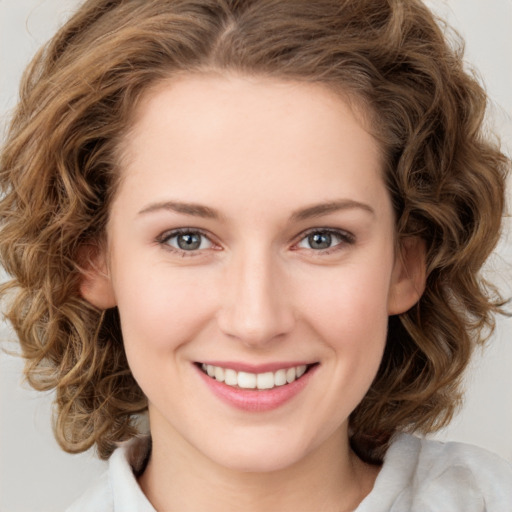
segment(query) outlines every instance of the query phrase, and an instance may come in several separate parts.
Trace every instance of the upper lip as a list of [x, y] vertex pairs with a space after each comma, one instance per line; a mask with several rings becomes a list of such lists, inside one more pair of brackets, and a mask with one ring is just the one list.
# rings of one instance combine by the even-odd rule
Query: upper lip
[[268, 372], [275, 372], [281, 369], [286, 369], [303, 365], [310, 366], [315, 363], [304, 361], [271, 362], [262, 364], [254, 364], [242, 362], [230, 361], [206, 360], [197, 363], [216, 366], [237, 371], [241, 371], [256, 374]]

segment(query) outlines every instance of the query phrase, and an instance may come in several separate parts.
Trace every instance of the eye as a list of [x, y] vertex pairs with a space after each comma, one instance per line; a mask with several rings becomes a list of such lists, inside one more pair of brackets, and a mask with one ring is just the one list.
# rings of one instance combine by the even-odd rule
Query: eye
[[200, 250], [209, 249], [213, 247], [213, 244], [207, 236], [200, 231], [184, 229], [185, 230], [177, 230], [165, 233], [159, 240], [159, 243], [170, 247], [171, 249], [182, 252], [192, 252]]
[[340, 245], [353, 244], [354, 242], [354, 237], [349, 233], [342, 231], [324, 229], [311, 231], [303, 238], [300, 241], [297, 245], [297, 247], [305, 249], [312, 249], [318, 251], [323, 251], [335, 248]]

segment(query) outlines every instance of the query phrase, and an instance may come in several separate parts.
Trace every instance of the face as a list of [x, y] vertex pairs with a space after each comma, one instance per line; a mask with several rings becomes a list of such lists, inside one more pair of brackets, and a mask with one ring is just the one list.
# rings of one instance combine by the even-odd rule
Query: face
[[148, 398], [152, 435], [224, 466], [252, 471], [269, 471], [290, 466], [325, 446], [333, 439], [347, 440], [347, 419], [367, 391], [377, 371], [385, 344], [388, 315], [408, 309], [416, 299], [400, 259], [395, 257], [394, 218], [389, 194], [384, 184], [379, 146], [345, 101], [321, 86], [251, 78], [206, 75], [185, 77], [159, 86], [146, 95], [138, 110], [134, 126], [125, 139], [121, 186], [113, 203], [108, 228], [107, 272], [82, 286], [84, 296], [94, 302], [118, 306], [126, 352], [134, 376]]

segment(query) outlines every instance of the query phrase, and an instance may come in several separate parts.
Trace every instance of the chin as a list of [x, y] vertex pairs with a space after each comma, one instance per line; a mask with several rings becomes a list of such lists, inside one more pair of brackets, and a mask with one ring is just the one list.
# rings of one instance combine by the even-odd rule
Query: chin
[[220, 451], [218, 446], [215, 450], [209, 454], [209, 458], [214, 462], [232, 471], [248, 473], [267, 473], [281, 471], [291, 467], [298, 463], [305, 458], [308, 452], [304, 447], [298, 447], [281, 441], [273, 443], [245, 443], [242, 445], [231, 444], [227, 450], [224, 445]]

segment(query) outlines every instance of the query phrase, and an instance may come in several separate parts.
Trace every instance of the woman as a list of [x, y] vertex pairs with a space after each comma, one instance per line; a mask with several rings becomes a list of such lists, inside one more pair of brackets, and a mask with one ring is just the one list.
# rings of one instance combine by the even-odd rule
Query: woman
[[[461, 56], [449, 47], [428, 10], [420, 2], [145, 1], [111, 2], [87, 1], [33, 64], [2, 155], [2, 263], [13, 278], [3, 289], [10, 294], [7, 315], [16, 331], [28, 362], [27, 377], [37, 389], [57, 388], [57, 434], [63, 448], [74, 453], [96, 445], [103, 459], [113, 454], [108, 475], [71, 510], [289, 510], [501, 510], [512, 503], [510, 465], [478, 449], [423, 441], [399, 432], [430, 432], [448, 422], [458, 401], [458, 383], [474, 346], [502, 306], [477, 273], [498, 240], [508, 160], [481, 133], [485, 96], [477, 83], [462, 70]], [[148, 408], [151, 438], [137, 438], [134, 418]]]

